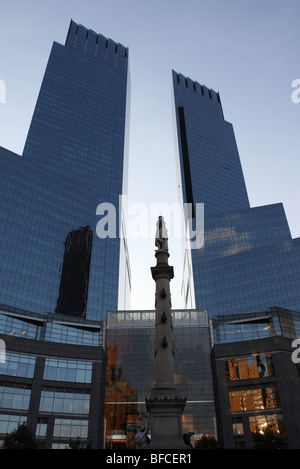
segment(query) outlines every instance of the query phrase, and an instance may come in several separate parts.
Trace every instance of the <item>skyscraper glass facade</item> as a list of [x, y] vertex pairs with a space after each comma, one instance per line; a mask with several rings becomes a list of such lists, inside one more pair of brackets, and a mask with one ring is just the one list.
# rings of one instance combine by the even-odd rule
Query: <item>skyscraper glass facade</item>
[[[1, 283], [0, 301], [5, 304], [37, 312], [55, 311], [82, 316], [96, 320], [104, 319], [107, 310], [128, 307], [130, 283], [130, 271], [125, 239], [120, 239], [118, 231], [124, 228], [122, 221], [122, 208], [119, 204], [119, 196], [127, 192], [128, 138], [130, 88], [127, 48], [71, 21], [65, 45], [54, 42], [46, 69], [22, 156], [0, 148], [1, 173], [0, 268]], [[112, 204], [116, 211], [116, 238], [101, 238], [96, 231], [97, 223], [105, 213], [102, 209], [96, 213], [98, 206], [104, 203]], [[74, 302], [82, 305], [79, 311], [74, 311]], [[80, 266], [76, 265], [76, 259], [80, 260]]]
[[249, 202], [238, 152], [232, 125], [224, 119], [220, 98], [219, 94], [173, 71], [173, 80], [179, 153], [179, 160], [181, 177], [180, 184], [183, 195], [183, 201], [191, 203], [205, 203], [205, 213], [210, 214], [245, 208], [249, 208]]
[[250, 207], [232, 125], [225, 121], [219, 94], [173, 71], [174, 111], [175, 134], [178, 147], [178, 182], [182, 202], [192, 204], [194, 208], [192, 218], [196, 215], [195, 207], [197, 203], [204, 203], [204, 245], [199, 249], [186, 249], [184, 259], [183, 288], [184, 303], [186, 307], [207, 308], [211, 317], [227, 314], [239, 314], [265, 310], [274, 306], [300, 311], [300, 238], [292, 239], [282, 204], [277, 204], [259, 207]]

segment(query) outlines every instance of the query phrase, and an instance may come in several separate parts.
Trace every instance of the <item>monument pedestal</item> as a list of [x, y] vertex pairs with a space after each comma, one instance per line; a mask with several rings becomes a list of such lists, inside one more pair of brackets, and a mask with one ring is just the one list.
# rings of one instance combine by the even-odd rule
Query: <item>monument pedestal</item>
[[177, 449], [188, 450], [189, 448], [184, 442], [182, 434], [182, 415], [186, 403], [186, 399], [175, 396], [161, 395], [161, 393], [155, 397], [155, 390], [149, 399], [146, 398], [146, 406], [149, 413], [151, 433], [151, 440], [146, 449]]

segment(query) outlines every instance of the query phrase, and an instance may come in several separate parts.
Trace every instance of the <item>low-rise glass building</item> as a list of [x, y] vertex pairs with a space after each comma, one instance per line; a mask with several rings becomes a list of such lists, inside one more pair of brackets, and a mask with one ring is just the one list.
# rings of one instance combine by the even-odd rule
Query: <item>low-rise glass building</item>
[[225, 448], [253, 448], [253, 435], [256, 431], [263, 435], [267, 427], [283, 438], [288, 448], [299, 449], [300, 445], [300, 406], [298, 397], [300, 390], [299, 364], [293, 359], [293, 340], [299, 338], [300, 314], [295, 311], [275, 307], [262, 312], [248, 314], [219, 316], [212, 320], [214, 339], [214, 344], [212, 352], [212, 366], [215, 396], [215, 402], [218, 427], [218, 438]]
[[[106, 327], [106, 344], [107, 362], [105, 408], [105, 436], [106, 448], [134, 447], [134, 439], [127, 430], [127, 423], [139, 423], [139, 418], [147, 416], [145, 398], [150, 396], [152, 387], [155, 383], [155, 311], [120, 311], [116, 312], [108, 312]], [[211, 341], [208, 314], [207, 310], [173, 310], [172, 314], [174, 345], [174, 368], [175, 382], [181, 395], [186, 398], [186, 404], [183, 415], [183, 433], [193, 432], [192, 445], [205, 433], [216, 436], [216, 427], [213, 388], [210, 359], [211, 349]]]
[[78, 438], [92, 448], [103, 448], [102, 429], [103, 417], [105, 356], [102, 344], [103, 327], [101, 322], [50, 313], [42, 315], [6, 306], [0, 304], [0, 336], [2, 347], [0, 366], [0, 441], [21, 423], [25, 422], [36, 437], [40, 448], [51, 449], [66, 448], [71, 440]]
[[[147, 416], [145, 400], [150, 396], [155, 380], [155, 311], [108, 311], [106, 323], [52, 313], [41, 315], [0, 304], [0, 441], [21, 423], [25, 422], [35, 435], [40, 448], [58, 449], [67, 447], [77, 437], [91, 448], [136, 448], [134, 434], [128, 424], [139, 423], [139, 418]], [[292, 358], [294, 339], [299, 337], [300, 313], [281, 308], [271, 308], [265, 311], [248, 314], [219, 316], [210, 320], [207, 310], [172, 310], [174, 349], [174, 378], [180, 395], [186, 399], [182, 425], [184, 433], [193, 433], [191, 443], [195, 447], [203, 434], [214, 436], [224, 448], [253, 448], [252, 434], [258, 429], [261, 433], [268, 427], [285, 438], [289, 448], [300, 448], [300, 405], [297, 398], [300, 385], [299, 366]]]

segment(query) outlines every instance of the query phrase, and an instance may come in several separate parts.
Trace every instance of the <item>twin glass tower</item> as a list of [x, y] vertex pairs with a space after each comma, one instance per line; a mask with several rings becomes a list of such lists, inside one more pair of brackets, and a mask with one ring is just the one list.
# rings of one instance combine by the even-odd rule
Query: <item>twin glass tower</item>
[[[250, 206], [232, 125], [224, 119], [220, 97], [218, 93], [173, 71], [174, 104], [173, 108], [177, 143], [178, 182], [182, 202], [189, 203], [194, 207], [196, 203], [204, 203], [204, 246], [200, 249], [185, 249], [182, 291], [186, 308], [207, 308], [211, 317], [227, 314], [241, 314], [267, 310], [272, 307], [280, 307], [300, 312], [300, 238], [292, 239], [282, 204], [277, 204], [251, 208]], [[196, 214], [194, 209], [191, 218]]]
[[[130, 290], [130, 268], [122, 207], [118, 204], [121, 196], [127, 193], [130, 86], [128, 48], [71, 21], [65, 45], [54, 42], [45, 73], [22, 156], [0, 147], [1, 210], [0, 215], [0, 304], [39, 313], [55, 312], [97, 320], [105, 320], [107, 310], [129, 310]], [[172, 70], [176, 142], [178, 141], [177, 159], [181, 202], [204, 203], [204, 246], [197, 250], [186, 248], [184, 256], [183, 291], [186, 308], [207, 308], [211, 317], [223, 314], [247, 313], [277, 306], [300, 311], [300, 239], [292, 239], [281, 203], [252, 209], [250, 206], [232, 125], [225, 120], [219, 94]], [[103, 203], [113, 204], [116, 209], [116, 237], [100, 239], [96, 231], [98, 206]]]
[[130, 267], [124, 236], [119, 237], [119, 230], [123, 230], [122, 215], [116, 217], [116, 238], [99, 238], [96, 232], [98, 218], [96, 211], [100, 204], [112, 204], [119, 212], [119, 195], [127, 193], [128, 137], [130, 91], [128, 59], [128, 49], [71, 21], [65, 45], [53, 44], [22, 156], [16, 155], [2, 148], [0, 153], [1, 203], [0, 303], [35, 312], [55, 312], [73, 315], [95, 320], [104, 320], [108, 309], [128, 308], [130, 289]]

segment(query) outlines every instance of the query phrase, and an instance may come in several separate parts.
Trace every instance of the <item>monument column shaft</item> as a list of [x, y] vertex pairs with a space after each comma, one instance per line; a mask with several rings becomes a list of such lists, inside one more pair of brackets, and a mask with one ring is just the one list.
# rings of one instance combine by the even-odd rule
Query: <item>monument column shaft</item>
[[155, 388], [165, 388], [174, 387], [174, 360], [173, 337], [173, 331], [171, 311], [170, 290], [170, 276], [167, 268], [167, 272], [157, 275], [155, 279], [156, 283], [156, 318], [155, 341], [156, 380]]
[[174, 383], [174, 360], [173, 337], [173, 329], [171, 309], [170, 281], [174, 276], [173, 267], [168, 264], [169, 253], [168, 250], [168, 238], [163, 217], [159, 217], [157, 224], [157, 231], [155, 244], [158, 248], [155, 254], [157, 261], [156, 266], [151, 268], [152, 276], [156, 283], [155, 306], [156, 311], [155, 334], [155, 348], [156, 382], [152, 389], [150, 398], [146, 400], [146, 406], [150, 416], [151, 440], [148, 446], [149, 449], [165, 449], [169, 448], [180, 449], [178, 448], [187, 449], [187, 445], [183, 442], [182, 421], [182, 415], [186, 402], [186, 398], [181, 398], [178, 390]]

